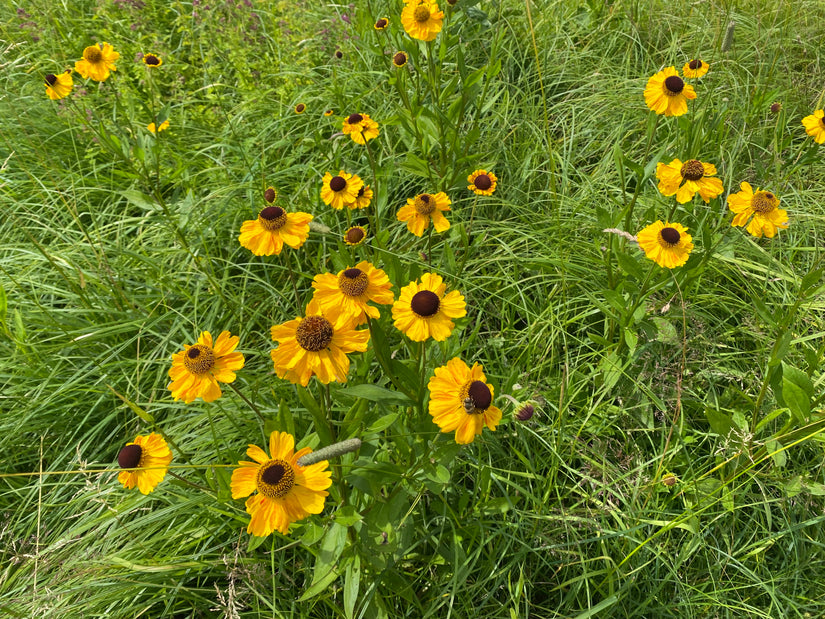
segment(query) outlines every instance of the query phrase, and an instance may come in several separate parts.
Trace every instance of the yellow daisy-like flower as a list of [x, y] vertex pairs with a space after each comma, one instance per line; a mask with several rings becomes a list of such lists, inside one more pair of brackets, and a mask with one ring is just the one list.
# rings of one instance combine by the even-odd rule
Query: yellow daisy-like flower
[[650, 78], [644, 91], [644, 95], [647, 106], [658, 114], [668, 116], [680, 116], [688, 112], [687, 99], [696, 99], [696, 94], [692, 86], [686, 83], [679, 77], [675, 68], [671, 66], [657, 73]]
[[295, 106], [294, 110], [296, 114], [303, 114], [306, 109], [306, 105], [303, 103], [299, 103]]
[[408, 61], [408, 55], [403, 51], [397, 51], [393, 56], [392, 62], [395, 67], [398, 68], [404, 67]]
[[802, 119], [802, 123], [805, 128], [807, 134], [814, 138], [816, 143], [821, 144], [825, 141], [825, 111], [821, 109], [815, 111], [813, 114]]
[[201, 334], [196, 345], [186, 345], [184, 350], [173, 355], [172, 367], [168, 373], [172, 381], [168, 387], [172, 392], [174, 400], [182, 399], [187, 404], [200, 397], [207, 402], [216, 401], [222, 394], [218, 383], [232, 383], [236, 377], [235, 371], [244, 367], [244, 356], [235, 350], [239, 342], [239, 336], [231, 336], [230, 331], [223, 331], [214, 343], [211, 335], [208, 331]]
[[147, 53], [142, 56], [142, 61], [147, 67], [154, 68], [161, 66], [163, 63], [162, 59], [158, 56], [152, 53]]
[[363, 181], [356, 175], [349, 174], [340, 169], [338, 175], [334, 176], [328, 171], [323, 178], [323, 185], [320, 192], [320, 196], [324, 203], [330, 205], [334, 208], [339, 210], [346, 206], [352, 208], [358, 196], [359, 191], [363, 185]]
[[334, 110], [332, 109], [328, 109], [324, 112], [324, 116], [328, 117], [333, 115], [334, 114]]
[[475, 363], [471, 369], [460, 358], [455, 357], [444, 366], [435, 369], [435, 375], [429, 379], [428, 388], [430, 393], [429, 412], [435, 424], [439, 426], [442, 433], [455, 432], [455, 440], [459, 445], [472, 443], [476, 435], [481, 435], [484, 425], [494, 432], [502, 417], [502, 410], [492, 405], [494, 390], [493, 385], [487, 384], [482, 365]]
[[153, 134], [157, 135], [156, 134], [165, 130], [169, 128], [170, 125], [167, 119], [161, 123], [159, 127], [156, 127], [156, 124], [153, 122], [147, 125], [147, 130]]
[[[350, 209], [361, 209], [369, 206], [374, 196], [372, 189], [367, 185], [363, 185], [358, 191], [358, 193], [354, 202], [348, 205]], [[357, 175], [353, 178], [358, 178]]]
[[280, 207], [270, 206], [263, 209], [256, 220], [248, 220], [242, 223], [239, 239], [240, 244], [258, 256], [267, 256], [280, 254], [285, 244], [294, 249], [301, 247], [307, 239], [309, 232], [309, 222], [313, 219], [312, 215], [302, 212], [288, 213]]
[[118, 475], [118, 480], [126, 489], [131, 489], [137, 486], [142, 494], [149, 495], [164, 478], [173, 457], [165, 440], [158, 434], [152, 433], [146, 436], [138, 435], [133, 442], [127, 444], [118, 454], [118, 464], [123, 470]]
[[430, 337], [438, 341], [444, 341], [449, 337], [455, 326], [452, 319], [464, 317], [466, 313], [466, 306], [463, 295], [457, 291], [452, 291], [445, 295], [447, 286], [439, 275], [432, 273], [424, 273], [420, 279], [421, 283], [413, 282], [401, 289], [398, 300], [393, 304], [392, 311], [394, 326], [414, 341], [424, 341]]
[[84, 50], [82, 59], [76, 62], [75, 67], [75, 71], [85, 78], [89, 78], [95, 81], [103, 82], [109, 77], [111, 71], [116, 71], [115, 61], [119, 59], [120, 54], [114, 51], [112, 46], [108, 43], [104, 42], [99, 44], [87, 47]]
[[663, 223], [660, 219], [641, 230], [637, 236], [637, 242], [648, 258], [665, 268], [672, 268], [684, 265], [687, 261], [688, 257], [694, 246], [692, 238], [687, 232], [687, 228], [677, 223]]
[[438, 5], [434, 2], [429, 0], [417, 0], [408, 3], [401, 12], [401, 21], [408, 35], [415, 39], [426, 41], [431, 41], [435, 39], [438, 33], [442, 30], [444, 14], [438, 9]]
[[361, 145], [365, 145], [366, 142], [378, 136], [380, 132], [378, 128], [378, 123], [370, 118], [368, 114], [362, 114], [357, 113], [348, 115], [343, 121], [342, 132], [346, 135], [350, 136], [352, 140]]
[[256, 494], [247, 499], [245, 506], [251, 518], [246, 532], [259, 537], [266, 537], [276, 530], [285, 535], [292, 523], [322, 512], [327, 494], [326, 490], [332, 483], [329, 463], [325, 460], [305, 467], [298, 464], [300, 458], [312, 452], [311, 448], [306, 447], [296, 452], [294, 437], [288, 433], [275, 431], [271, 433], [269, 443], [270, 457], [263, 449], [250, 444], [246, 453], [255, 462], [239, 461], [240, 468], [234, 470], [231, 478], [230, 487], [233, 499], [247, 497], [257, 490]]
[[306, 316], [271, 327], [271, 338], [279, 343], [278, 348], [271, 350], [271, 356], [277, 375], [295, 384], [307, 385], [314, 374], [322, 384], [327, 384], [333, 381], [342, 383], [346, 382], [350, 363], [347, 353], [366, 351], [370, 335], [368, 330], [355, 331], [352, 319], [348, 314], [343, 313], [337, 308], [323, 310], [316, 300], [311, 300], [307, 307]]
[[67, 70], [59, 75], [47, 74], [45, 78], [46, 93], [51, 100], [58, 100], [67, 96], [71, 91], [73, 87], [73, 80], [71, 74], [71, 70]]
[[384, 30], [388, 27], [389, 23], [389, 19], [387, 18], [380, 18], [375, 22], [374, 27], [375, 29], [380, 31]]
[[350, 246], [356, 246], [360, 245], [365, 241], [367, 233], [366, 229], [361, 226], [354, 226], [347, 229], [344, 234], [344, 242]]
[[708, 72], [709, 68], [708, 64], [698, 59], [693, 59], [684, 65], [682, 71], [685, 77], [692, 78], [699, 78], [703, 76]]
[[354, 321], [356, 326], [366, 322], [366, 317], [380, 318], [378, 309], [367, 304], [371, 301], [380, 304], [390, 304], [394, 302], [394, 294], [389, 290], [392, 286], [385, 272], [366, 261], [362, 261], [355, 267], [340, 271], [336, 276], [330, 273], [315, 275], [312, 286], [315, 290], [313, 298], [324, 311], [339, 311]]
[[407, 200], [407, 204], [401, 207], [397, 213], [397, 220], [406, 222], [408, 230], [415, 235], [421, 237], [432, 219], [436, 232], [442, 232], [450, 228], [450, 224], [442, 212], [449, 211], [451, 202], [443, 191], [436, 194], [420, 194], [413, 198]]
[[711, 199], [720, 195], [723, 191], [723, 184], [719, 178], [710, 178], [717, 174], [716, 166], [693, 159], [682, 163], [679, 159], [675, 159], [669, 164], [657, 163], [656, 177], [659, 181], [658, 189], [665, 196], [671, 196], [675, 194], [678, 203], [685, 203], [691, 200], [697, 192], [707, 204]]
[[774, 237], [778, 229], [784, 229], [788, 227], [788, 215], [786, 211], [778, 208], [780, 200], [775, 194], [758, 189], [754, 192], [750, 184], [743, 181], [740, 186], [742, 190], [734, 194], [730, 194], [727, 199], [729, 208], [735, 215], [732, 222], [732, 226], [744, 226], [750, 217], [754, 216], [746, 229], [754, 237], [766, 236], [770, 238]]
[[487, 172], [486, 170], [478, 169], [468, 176], [468, 182], [471, 183], [467, 188], [472, 191], [477, 195], [483, 195], [488, 196], [493, 194], [497, 186], [497, 177], [491, 172]]

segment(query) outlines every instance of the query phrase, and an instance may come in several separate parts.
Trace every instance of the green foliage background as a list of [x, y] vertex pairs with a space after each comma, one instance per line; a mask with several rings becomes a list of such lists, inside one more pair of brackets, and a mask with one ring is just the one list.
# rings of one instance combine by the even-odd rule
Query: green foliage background
[[[479, 202], [467, 261], [444, 258], [450, 280], [467, 298], [469, 312], [458, 333], [462, 358], [481, 362], [497, 393], [541, 400], [540, 412], [528, 425], [506, 418], [499, 430], [451, 452], [449, 466], [434, 461], [418, 494], [399, 492], [366, 515], [328, 500], [326, 512], [294, 528], [291, 541], [276, 535], [251, 548], [242, 503], [228, 498], [229, 468], [193, 477], [215, 489], [216, 496], [169, 479], [149, 497], [123, 490], [112, 473], [0, 477], [0, 614], [12, 617], [345, 617], [815, 617], [825, 615], [825, 475], [820, 434], [824, 306], [817, 273], [802, 281], [820, 257], [825, 180], [820, 159], [795, 161], [805, 137], [799, 120], [821, 106], [825, 7], [816, 0], [752, 2], [541, 1], [459, 2], [465, 68], [498, 67], [484, 79], [486, 99], [473, 113], [480, 129], [464, 152], [450, 151], [453, 226], [445, 244], [459, 246], [472, 203], [463, 181], [471, 170], [488, 165], [501, 179], [497, 194]], [[197, 464], [234, 462], [263, 435], [249, 409], [229, 390], [215, 405], [173, 403], [166, 387], [171, 354], [203, 330], [240, 332], [247, 363], [237, 383], [273, 423], [302, 435], [312, 427], [305, 400], [271, 373], [269, 326], [298, 315], [282, 262], [257, 260], [236, 243], [240, 224], [260, 210], [262, 189], [274, 183], [291, 209], [311, 212], [331, 231], [311, 233], [299, 289], [306, 293], [313, 273], [341, 268], [340, 216], [321, 204], [318, 193], [340, 115], [361, 109], [382, 123], [386, 201], [393, 211], [421, 187], [420, 161], [405, 129], [382, 42], [371, 23], [389, 15], [395, 46], [414, 49], [400, 27], [400, 2], [344, 5], [297, 2], [159, 2], [138, 0], [6, 3], [0, 7], [2, 58], [0, 117], [0, 466], [3, 474], [109, 467], [123, 444], [148, 428], [117, 393], [151, 414]], [[661, 123], [650, 156], [668, 161], [684, 152], [717, 165], [727, 193], [744, 181], [773, 188], [790, 214], [790, 227], [770, 242], [734, 230], [686, 290], [663, 285], [642, 305], [649, 320], [637, 329], [621, 320], [635, 290], [607, 258], [608, 234], [639, 176], [631, 164], [642, 160], [648, 116], [641, 93], [650, 74], [698, 55], [712, 70], [700, 83], [697, 114]], [[115, 81], [86, 85], [88, 99], [123, 133], [105, 144], [77, 123], [69, 104], [45, 98], [41, 75], [71, 68], [86, 44], [108, 40], [121, 54]], [[150, 94], [135, 54], [146, 50], [163, 57], [159, 96], [168, 119], [159, 190], [169, 210], [165, 215], [149, 203], [135, 163], [152, 148]], [[777, 445], [767, 440], [794, 408], [784, 382], [808, 386], [809, 431]], [[390, 227], [388, 262], [425, 267], [403, 224]], [[647, 172], [631, 234], [668, 211]], [[402, 481], [363, 458], [347, 482], [391, 490]], [[774, 378], [759, 409], [762, 433], [748, 436], [749, 420], [768, 371]], [[377, 430], [365, 438], [365, 455], [380, 452], [383, 438]], [[736, 22], [733, 48], [720, 51], [729, 21]], [[658, 481], [666, 469], [681, 479], [671, 491]], [[377, 402], [374, 419], [396, 411], [392, 403]], [[444, 76], [458, 72], [456, 57], [446, 57]], [[762, 457], [747, 461], [754, 438]], [[767, 111], [773, 100], [784, 104], [779, 116]], [[623, 251], [647, 269], [639, 251]], [[361, 550], [340, 558], [344, 545]]]

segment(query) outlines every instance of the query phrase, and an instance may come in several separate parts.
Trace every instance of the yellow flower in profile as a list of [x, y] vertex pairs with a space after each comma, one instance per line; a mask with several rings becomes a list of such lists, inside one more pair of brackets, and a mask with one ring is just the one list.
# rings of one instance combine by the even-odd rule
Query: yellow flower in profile
[[477, 195], [483, 195], [488, 196], [493, 194], [497, 186], [497, 178], [494, 173], [481, 169], [477, 169], [467, 179], [470, 184], [467, 189], [474, 192]]
[[337, 310], [354, 321], [355, 325], [363, 324], [368, 316], [376, 319], [380, 317], [379, 309], [367, 304], [371, 301], [380, 304], [390, 304], [394, 302], [394, 294], [389, 290], [392, 286], [385, 272], [366, 261], [362, 261], [355, 267], [340, 271], [336, 276], [330, 273], [315, 275], [312, 286], [315, 290], [313, 298], [323, 310], [330, 312]]
[[169, 375], [172, 381], [168, 386], [175, 401], [181, 399], [187, 404], [200, 397], [207, 402], [216, 401], [222, 394], [218, 383], [232, 383], [236, 377], [235, 371], [244, 367], [244, 356], [235, 350], [239, 342], [239, 336], [231, 336], [230, 331], [223, 331], [214, 343], [210, 333], [206, 331], [201, 333], [196, 345], [186, 345], [184, 350], [173, 355], [173, 360]]
[[142, 57], [142, 61], [147, 67], [152, 68], [160, 67], [163, 63], [162, 59], [156, 55], [152, 53], [145, 53]]
[[245, 507], [251, 518], [246, 532], [259, 537], [269, 536], [275, 530], [286, 535], [292, 523], [323, 511], [327, 490], [332, 483], [328, 460], [324, 460], [305, 467], [298, 464], [299, 459], [312, 452], [312, 448], [306, 447], [296, 452], [294, 437], [288, 433], [273, 431], [269, 440], [269, 456], [263, 449], [250, 444], [246, 453], [253, 461], [239, 461], [240, 468], [233, 470], [230, 485], [233, 500], [247, 497], [257, 490], [256, 494], [247, 499]]
[[334, 114], [334, 110], [332, 109], [328, 109], [324, 112], [324, 116], [328, 117], [333, 115]]
[[408, 61], [408, 55], [403, 51], [397, 51], [393, 56], [392, 63], [396, 68], [400, 68], [406, 65]]
[[729, 208], [735, 215], [732, 222], [732, 226], [744, 226], [750, 217], [754, 216], [746, 229], [754, 237], [766, 236], [770, 238], [774, 237], [778, 229], [784, 229], [788, 227], [788, 215], [786, 211], [778, 208], [780, 200], [775, 194], [758, 189], [754, 192], [750, 184], [743, 181], [740, 186], [742, 190], [734, 194], [730, 194], [727, 199]]
[[263, 209], [256, 220], [248, 220], [242, 223], [239, 239], [240, 244], [258, 256], [267, 256], [280, 254], [285, 244], [294, 249], [301, 247], [307, 239], [309, 232], [309, 222], [313, 219], [312, 215], [302, 212], [288, 213], [278, 206], [270, 206]]
[[[374, 196], [372, 189], [367, 185], [363, 185], [359, 190], [354, 203], [348, 205], [350, 209], [361, 209], [369, 206]], [[357, 175], [353, 178], [358, 178]]]
[[692, 86], [687, 84], [679, 77], [675, 68], [671, 66], [657, 73], [650, 78], [644, 91], [644, 95], [647, 106], [658, 114], [668, 116], [680, 116], [688, 112], [687, 99], [696, 99], [696, 94]]
[[823, 109], [815, 110], [812, 115], [803, 118], [802, 123], [805, 128], [807, 134], [814, 138], [814, 141], [819, 144], [825, 143], [825, 112]]
[[408, 230], [415, 235], [421, 237], [432, 219], [434, 227], [437, 232], [443, 232], [450, 228], [450, 223], [443, 214], [443, 211], [449, 211], [451, 202], [443, 191], [436, 194], [420, 194], [413, 198], [407, 200], [407, 204], [401, 207], [397, 213], [397, 219], [407, 223]]
[[677, 223], [663, 223], [660, 219], [641, 230], [637, 236], [637, 241], [647, 257], [660, 266], [666, 268], [672, 268], [684, 265], [687, 261], [690, 253], [694, 246], [692, 238], [687, 232], [687, 228]]
[[350, 136], [352, 140], [361, 145], [363, 145], [368, 141], [375, 138], [379, 135], [378, 123], [373, 120], [366, 114], [354, 113], [344, 118], [342, 128], [343, 133]]
[[452, 319], [464, 317], [466, 313], [466, 306], [463, 295], [456, 290], [445, 294], [447, 286], [439, 275], [432, 273], [424, 273], [420, 279], [421, 283], [413, 282], [401, 289], [398, 300], [393, 304], [392, 311], [394, 326], [414, 341], [424, 341], [430, 337], [438, 341], [444, 341], [449, 337], [455, 326]]
[[459, 444], [469, 444], [481, 433], [484, 425], [494, 432], [502, 417], [502, 410], [492, 405], [494, 390], [493, 385], [487, 384], [482, 366], [475, 362], [471, 369], [460, 358], [455, 357], [444, 366], [435, 369], [435, 375], [429, 379], [428, 388], [430, 393], [429, 404], [429, 413], [443, 433], [455, 432], [455, 441]]
[[340, 169], [338, 175], [334, 176], [328, 171], [323, 178], [323, 185], [320, 194], [321, 199], [327, 204], [339, 210], [346, 206], [353, 208], [359, 191], [363, 185], [363, 181], [356, 175], [349, 174]]
[[126, 489], [131, 489], [137, 486], [142, 494], [147, 495], [164, 479], [173, 456], [167, 444], [160, 434], [152, 433], [146, 436], [138, 435], [133, 442], [127, 444], [118, 454], [118, 464], [123, 470], [118, 475], [118, 480]]
[[408, 35], [415, 39], [426, 41], [432, 41], [442, 29], [444, 14], [439, 10], [436, 2], [429, 0], [415, 0], [406, 4], [401, 13], [401, 21]]
[[711, 177], [717, 174], [716, 166], [693, 159], [682, 163], [679, 159], [675, 159], [669, 164], [657, 163], [656, 176], [659, 181], [658, 189], [665, 196], [671, 196], [675, 194], [678, 203], [688, 203], [698, 191], [705, 203], [723, 193], [723, 185], [720, 179]]
[[169, 123], [167, 119], [161, 123], [159, 127], [156, 127], [155, 123], [153, 122], [147, 125], [147, 130], [153, 134], [157, 135], [156, 134], [165, 130], [169, 128]]
[[116, 71], [115, 61], [119, 59], [120, 54], [114, 51], [112, 46], [108, 43], [104, 42], [99, 44], [87, 47], [84, 50], [82, 59], [76, 62], [75, 67], [75, 71], [83, 77], [101, 82], [106, 80], [109, 76], [111, 71]]
[[271, 338], [280, 345], [270, 353], [277, 375], [295, 384], [307, 385], [314, 374], [322, 384], [327, 384], [333, 381], [342, 383], [346, 382], [350, 363], [347, 353], [366, 351], [370, 335], [368, 330], [355, 330], [352, 319], [337, 308], [323, 310], [316, 300], [311, 300], [306, 309], [306, 316], [271, 327]]
[[278, 195], [277, 191], [273, 186], [268, 186], [264, 192], [264, 198], [266, 202], [270, 204], [274, 203]]
[[71, 91], [73, 87], [73, 80], [71, 74], [71, 70], [67, 70], [59, 75], [47, 74], [45, 78], [46, 93], [51, 100], [58, 100], [67, 96]]
[[708, 72], [709, 68], [708, 64], [698, 59], [693, 59], [684, 65], [682, 71], [685, 77], [690, 78], [699, 78], [704, 76]]
[[306, 105], [303, 103], [299, 103], [295, 106], [294, 110], [296, 114], [303, 114], [306, 109]]
[[347, 229], [344, 234], [344, 242], [350, 246], [356, 246], [360, 245], [365, 241], [367, 233], [366, 229], [361, 226], [354, 226]]
[[384, 30], [388, 27], [389, 23], [389, 19], [387, 18], [380, 18], [375, 22], [374, 26], [375, 30], [380, 30], [378, 31]]

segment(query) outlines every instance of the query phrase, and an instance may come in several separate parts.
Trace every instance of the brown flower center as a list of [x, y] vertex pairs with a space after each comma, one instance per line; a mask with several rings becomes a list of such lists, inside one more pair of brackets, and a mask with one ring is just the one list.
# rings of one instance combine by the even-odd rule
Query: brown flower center
[[90, 46], [85, 48], [83, 54], [84, 59], [90, 63], [95, 64], [100, 63], [103, 59], [103, 54], [101, 49], [97, 46]]
[[429, 8], [421, 3], [414, 11], [413, 16], [415, 21], [419, 23], [423, 23], [427, 22], [430, 18], [431, 13]]
[[363, 116], [359, 114], [355, 113], [356, 114], [351, 114], [347, 119], [347, 123], [351, 125], [361, 123], [363, 120]]
[[407, 61], [407, 55], [403, 52], [398, 52], [393, 56], [393, 61], [396, 66], [403, 66]]
[[660, 232], [661, 237], [667, 244], [671, 245], [675, 245], [679, 243], [680, 238], [680, 234], [675, 228], [669, 227], [664, 227]]
[[121, 449], [118, 455], [118, 464], [121, 468], [128, 469], [133, 469], [139, 466], [143, 450], [141, 446], [136, 444], [130, 444]]
[[314, 315], [304, 318], [300, 323], [296, 330], [296, 339], [299, 345], [307, 351], [312, 352], [317, 352], [328, 347], [333, 337], [334, 332], [332, 324], [326, 319], [321, 316]]
[[430, 215], [436, 208], [435, 200], [428, 194], [419, 194], [414, 201], [414, 207], [417, 213], [423, 216]]
[[700, 161], [694, 159], [686, 162], [682, 165], [680, 173], [685, 180], [697, 181], [704, 176], [704, 167]]
[[302, 103], [300, 103], [296, 106], [295, 111], [299, 113], [304, 111], [305, 109], [305, 105]]
[[688, 65], [691, 70], [697, 70], [701, 68], [703, 64], [701, 60], [695, 59], [690, 61]]
[[336, 58], [339, 59], [343, 58], [343, 52], [340, 50], [336, 50], [335, 55]]
[[269, 231], [274, 231], [283, 227], [287, 222], [287, 217], [286, 212], [281, 207], [271, 206], [263, 209], [259, 214], [259, 221], [263, 228]]
[[357, 268], [349, 268], [340, 274], [338, 280], [339, 289], [346, 295], [352, 297], [357, 297], [363, 294], [367, 289], [369, 285], [369, 279], [366, 273]]
[[476, 380], [468, 382], [463, 386], [459, 395], [463, 403], [464, 409], [467, 414], [482, 414], [489, 408], [492, 402], [492, 394], [489, 387], [484, 382]]
[[424, 290], [415, 294], [412, 298], [410, 304], [411, 310], [420, 317], [427, 318], [433, 316], [438, 312], [440, 305], [440, 300], [437, 294], [428, 290]]
[[144, 57], [144, 63], [148, 65], [156, 66], [160, 64], [159, 58], [152, 54], [146, 54]]
[[46, 74], [45, 79], [46, 83], [50, 86], [52, 86], [57, 82], [57, 78], [55, 75], [51, 74]]
[[485, 191], [489, 189], [492, 185], [492, 181], [488, 174], [480, 174], [475, 178], [473, 182], [476, 188], [480, 190]]
[[365, 232], [362, 228], [358, 227], [353, 227], [346, 232], [345, 237], [346, 242], [355, 245], [359, 243], [364, 240], [365, 236]]
[[340, 176], [335, 176], [331, 178], [329, 185], [331, 190], [335, 192], [339, 192], [343, 190], [347, 187], [347, 180]]
[[825, 127], [825, 116], [819, 119], [820, 123], [824, 129]]
[[665, 79], [664, 83], [666, 90], [666, 94], [669, 96], [673, 96], [677, 95], [683, 91], [684, 87], [684, 82], [679, 76], [672, 75]]
[[256, 476], [256, 486], [259, 492], [270, 499], [278, 499], [282, 498], [288, 494], [295, 484], [295, 471], [287, 461], [279, 459], [273, 459], [260, 466]]
[[270, 187], [265, 190], [264, 194], [264, 198], [266, 202], [270, 204], [274, 202], [277, 196], [277, 191], [272, 187]]
[[751, 204], [751, 206], [756, 213], [765, 214], [772, 212], [776, 208], [778, 201], [774, 195], [769, 192], [759, 191], [754, 194]]
[[188, 349], [184, 356], [184, 365], [190, 373], [200, 375], [205, 373], [212, 369], [215, 363], [215, 357], [212, 349], [202, 344], [195, 344]]
[[382, 18], [378, 20], [377, 19], [375, 26], [378, 29], [383, 29], [387, 27], [388, 23], [387, 19]]
[[366, 189], [366, 185], [362, 185], [359, 190], [357, 194], [358, 199], [359, 198], [362, 198], [364, 195]]

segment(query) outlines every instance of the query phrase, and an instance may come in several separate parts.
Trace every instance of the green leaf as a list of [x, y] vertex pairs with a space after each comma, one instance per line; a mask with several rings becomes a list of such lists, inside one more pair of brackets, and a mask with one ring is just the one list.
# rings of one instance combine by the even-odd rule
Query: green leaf
[[678, 332], [673, 324], [665, 318], [657, 317], [652, 317], [650, 320], [655, 324], [657, 331], [656, 339], [665, 344], [679, 344], [679, 339]]
[[348, 564], [345, 574], [345, 578], [343, 596], [345, 614], [348, 619], [352, 619], [359, 592], [361, 572], [360, 565], [360, 558], [357, 554], [352, 563]]
[[307, 388], [296, 384], [296, 390], [300, 401], [313, 417], [315, 429], [321, 439], [321, 443], [325, 445], [334, 443], [330, 429], [325, 416], [319, 405]]
[[260, 537], [253, 535], [249, 535], [247, 550], [249, 552], [253, 551], [262, 544], [269, 539], [269, 536]]
[[779, 441], [772, 439], [767, 441], [766, 442], [766, 447], [772, 458], [775, 466], [778, 468], [783, 468], [787, 462], [787, 457], [782, 445]]
[[778, 365], [786, 355], [789, 349], [792, 339], [792, 331], [786, 331], [780, 338], [772, 351], [772, 354], [768, 364], [771, 367]]
[[721, 437], [725, 437], [728, 435], [734, 424], [730, 416], [717, 409], [707, 407], [705, 410], [706, 417], [713, 432]]
[[782, 363], [782, 371], [781, 394], [785, 404], [790, 410], [793, 417], [798, 421], [802, 423], [806, 422], [810, 414], [811, 402], [811, 397], [813, 393], [813, 386], [807, 374], [788, 364]]
[[109, 385], [106, 386], [110, 389], [110, 391], [125, 403], [140, 419], [149, 424], [154, 424], [154, 420], [153, 416], [131, 401], [127, 398], [116, 391]]
[[398, 413], [391, 413], [380, 418], [367, 428], [366, 433], [377, 433], [382, 431], [389, 427], [394, 423], [398, 416]]
[[141, 192], [134, 190], [125, 190], [120, 192], [129, 202], [142, 209], [148, 211], [155, 211], [157, 207], [154, 198]]
[[315, 562], [312, 583], [298, 601], [305, 601], [321, 593], [338, 578], [339, 574], [335, 569], [336, 564], [344, 551], [347, 537], [347, 527], [333, 523], [323, 539], [320, 550]]
[[342, 397], [348, 397], [361, 398], [375, 402], [386, 403], [384, 404], [408, 405], [412, 402], [405, 394], [372, 384], [362, 384], [340, 390], [336, 393]]
[[618, 263], [622, 270], [629, 275], [638, 280], [642, 280], [644, 277], [644, 270], [637, 259], [618, 249], [615, 253]]
[[334, 521], [343, 526], [348, 527], [362, 521], [362, 517], [360, 513], [358, 513], [352, 505], [345, 505], [336, 512], [334, 516]]

